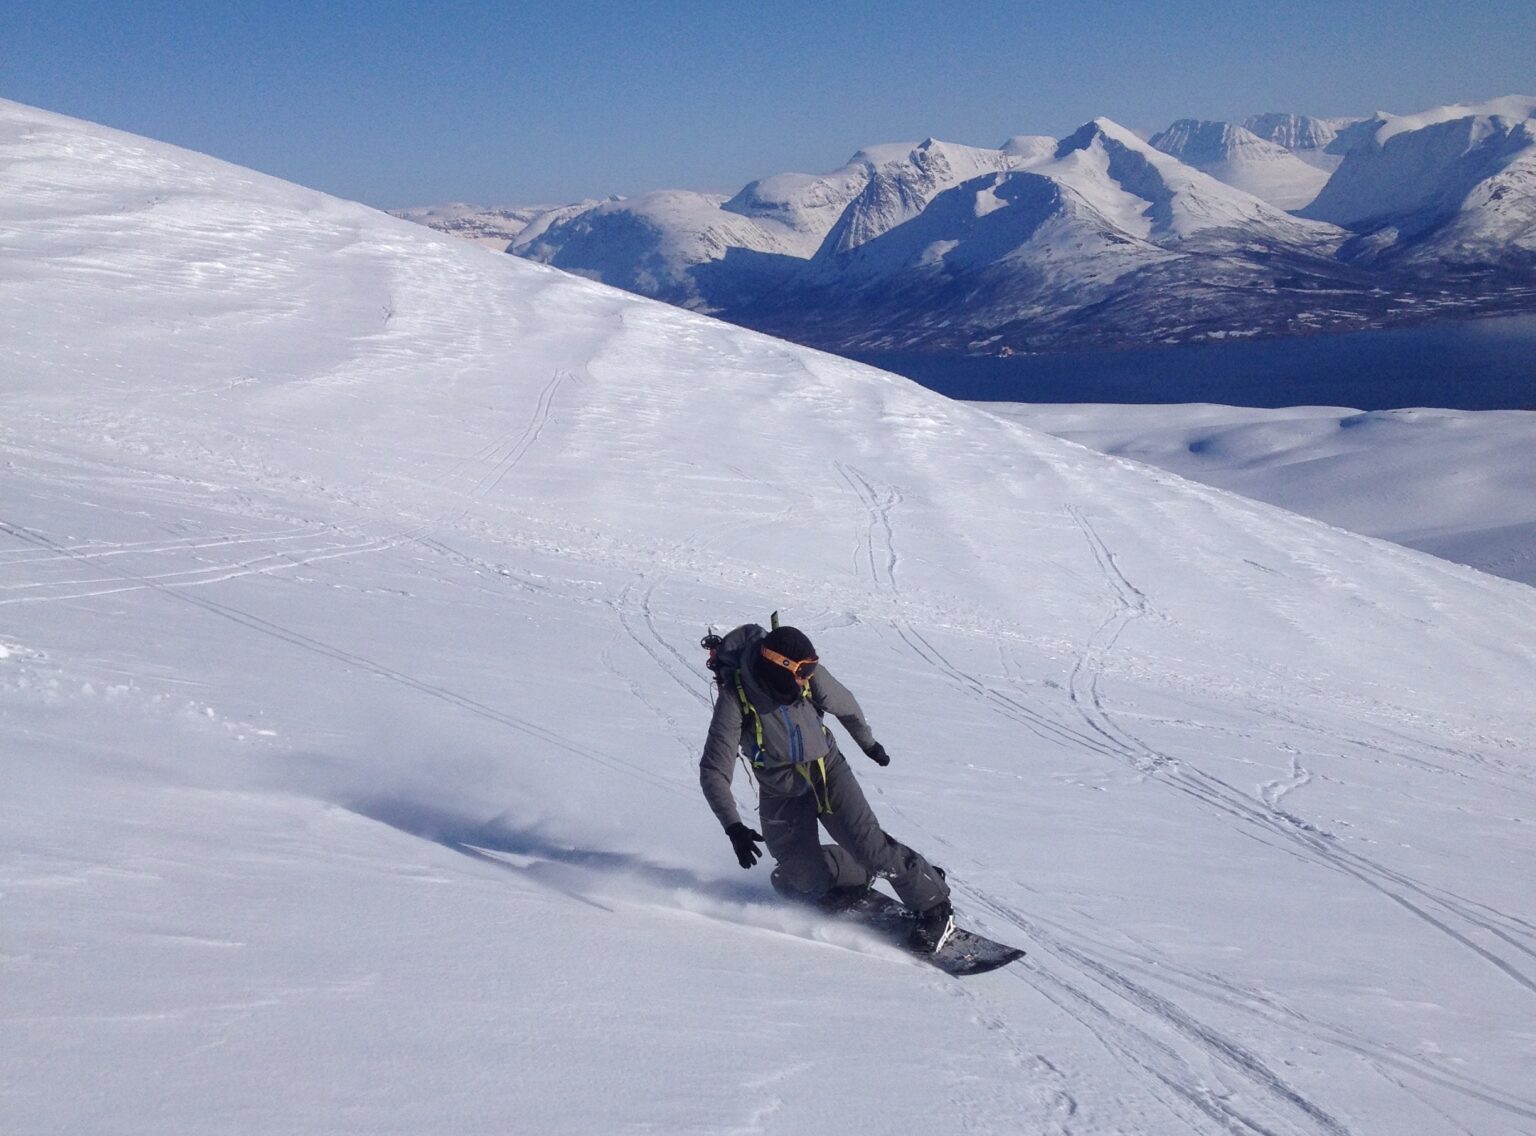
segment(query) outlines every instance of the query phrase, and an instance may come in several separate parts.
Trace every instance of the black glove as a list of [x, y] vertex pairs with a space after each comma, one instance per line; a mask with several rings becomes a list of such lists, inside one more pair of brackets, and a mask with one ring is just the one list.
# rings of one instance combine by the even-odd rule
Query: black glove
[[730, 839], [736, 856], [742, 869], [750, 869], [762, 855], [758, 844], [764, 839], [760, 834], [738, 821], [726, 829], [726, 834]]
[[867, 752], [867, 756], [877, 764], [882, 767], [888, 766], [891, 760], [884, 747], [879, 743], [875, 743]]

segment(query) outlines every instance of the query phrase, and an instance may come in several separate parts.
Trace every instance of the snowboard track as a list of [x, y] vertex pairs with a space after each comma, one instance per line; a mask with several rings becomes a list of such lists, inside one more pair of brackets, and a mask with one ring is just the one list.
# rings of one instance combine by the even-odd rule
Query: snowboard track
[[[1111, 1009], [1089, 992], [1090, 982], [1109, 986], [1122, 1001], [1196, 1044], [1207, 1055], [1310, 1121], [1307, 1131], [1332, 1136], [1349, 1136], [1345, 1126], [1282, 1080], [1256, 1056], [1169, 1002], [1127, 981], [1115, 982], [1103, 966], [1083, 953], [1064, 949], [1008, 907], [967, 889], [987, 909], [1043, 944], [1079, 974], [1077, 980], [1051, 977], [1042, 993], [1092, 1034], [1110, 1052], [1163, 1087], [1165, 1105], [1187, 1121], [1175, 1101], [1182, 1101], [1225, 1130], [1280, 1136], [1200, 1086], [1198, 1074], [1164, 1042]], [[1081, 706], [1092, 705], [1100, 717], [1088, 720], [1086, 732], [1060, 724], [955, 665], [916, 628], [898, 614], [890, 623], [896, 634], [914, 655], [994, 710], [1047, 740], [1079, 746], [1100, 754], [1123, 759], [1129, 754], [1142, 773], [1167, 766], [1171, 761], [1127, 740], [1110, 722], [1097, 693], [1097, 677], [1103, 658], [1128, 622], [1146, 610], [1146, 599], [1113, 568], [1121, 583], [1116, 611], [1101, 626], [1090, 645], [1091, 663], [1078, 663], [1085, 678]], [[868, 517], [859, 559], [876, 588], [898, 597], [893, 510], [902, 498], [894, 488], [880, 487], [854, 468], [840, 465], [839, 470]], [[1115, 564], [1100, 541], [1101, 567]]]
[[[147, 588], [177, 603], [186, 604], [257, 633], [274, 638], [306, 652], [356, 668], [524, 734], [552, 748], [638, 778], [666, 792], [684, 796], [685, 789], [669, 779], [661, 777], [642, 764], [576, 744], [556, 732], [438, 684], [431, 683], [235, 607], [183, 589], [159, 579], [116, 572], [124, 587], [115, 590]], [[0, 530], [27, 544], [67, 556], [68, 550], [40, 533], [0, 518]], [[405, 543], [405, 537], [394, 543]]]
[[[1068, 699], [1085, 725], [1080, 729], [1056, 721], [954, 664], [898, 612], [890, 624], [907, 649], [958, 687], [1043, 740], [1075, 746], [1124, 763], [1151, 782], [1180, 793], [1238, 826], [1243, 834], [1314, 865], [1348, 875], [1491, 966], [1526, 992], [1536, 994], [1536, 982], [1518, 965], [1470, 937], [1478, 931], [1535, 960], [1528, 923], [1486, 905], [1441, 891], [1340, 846], [1335, 838], [1294, 813], [1240, 791], [1218, 777], [1178, 761], [1120, 727], [1107, 707], [1100, 685], [1108, 658], [1132, 622], [1154, 612], [1147, 596], [1124, 573], [1107, 542], [1081, 509], [1070, 505], [1068, 515], [1080, 529], [1111, 596], [1111, 609], [1079, 655], [1068, 685]], [[1113, 990], [1119, 998], [1195, 1044], [1304, 1120], [1308, 1131], [1342, 1136], [1349, 1131], [1338, 1119], [1286, 1083], [1257, 1056], [1198, 1021], [1185, 1010], [1082, 951], [1066, 945], [1007, 905], [967, 888], [987, 910], [1050, 948], [1083, 976]], [[1231, 1104], [1163, 1069], [1152, 1068], [1139, 1045], [1159, 1047], [1160, 1043], [1086, 993], [1081, 984], [1051, 976], [1055, 1003], [1070, 1014], [1074, 1005], [1101, 1016], [1121, 1040], [1107, 1040], [1083, 1021], [1112, 1050], [1227, 1130], [1269, 1133], [1268, 1129], [1237, 1114]], [[899, 599], [893, 511], [902, 498], [893, 488], [881, 487], [852, 467], [839, 465], [839, 472], [862, 505], [867, 518], [856, 559], [868, 581], [894, 599]], [[1536, 1118], [1535, 1103], [1375, 1043], [1364, 1042], [1338, 1027], [1308, 1021], [1315, 1033], [1358, 1055], [1523, 1118]], [[1250, 1000], [1228, 1003], [1251, 1011]], [[1470, 932], [1451, 925], [1454, 920], [1468, 925]], [[1125, 1041], [1126, 1030], [1140, 1041]]]

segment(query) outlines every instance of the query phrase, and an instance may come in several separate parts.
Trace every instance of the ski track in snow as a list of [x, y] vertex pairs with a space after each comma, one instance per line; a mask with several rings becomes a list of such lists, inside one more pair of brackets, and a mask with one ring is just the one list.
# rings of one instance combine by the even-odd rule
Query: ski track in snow
[[532, 417], [526, 427], [515, 438], [501, 440], [476, 455], [476, 462], [490, 468], [476, 484], [472, 492], [475, 498], [483, 498], [497, 489], [537, 442], [550, 422], [554, 401], [562, 385], [572, 378], [566, 371], [557, 371], [553, 377], [539, 392]]
[[[1068, 699], [1083, 721], [1084, 731], [1063, 725], [952, 663], [917, 629], [897, 616], [890, 625], [912, 654], [970, 695], [1045, 740], [1069, 744], [1113, 759], [1225, 816], [1266, 844], [1290, 848], [1304, 859], [1344, 873], [1404, 909], [1510, 979], [1523, 991], [1536, 994], [1536, 986], [1525, 969], [1469, 937], [1476, 931], [1494, 937], [1519, 956], [1534, 959], [1532, 927], [1524, 920], [1431, 888], [1339, 846], [1332, 837], [1279, 805], [1283, 798], [1312, 779], [1292, 755], [1292, 778], [1260, 787], [1257, 801], [1212, 775], [1171, 758], [1119, 726], [1108, 709], [1100, 686], [1108, 658], [1131, 623], [1153, 612], [1147, 595], [1127, 579], [1111, 550], [1080, 507], [1070, 506], [1067, 512], [1082, 533], [1112, 597], [1111, 609], [1076, 659], [1067, 685]], [[1349, 1127], [1290, 1085], [1254, 1053], [1083, 948], [1073, 947], [1012, 907], [958, 880], [956, 889], [1048, 951], [1068, 974], [1051, 974], [1034, 965], [1038, 989], [1090, 1031], [1112, 1053], [1168, 1090], [1167, 1105], [1187, 1123], [1180, 1101], [1226, 1131], [1274, 1134], [1273, 1123], [1287, 1123], [1286, 1131], [1346, 1136]], [[1462, 1094], [1523, 1119], [1536, 1119], [1536, 1100], [1515, 1097], [1422, 1059], [1363, 1039], [1344, 1028], [1266, 1011], [1266, 1024], [1283, 1024], [1375, 1062], [1384, 1077], [1389, 1069]], [[837, 471], [862, 506], [866, 519], [855, 553], [855, 564], [874, 586], [898, 599], [896, 569], [900, 562], [892, 516], [902, 494], [840, 463]], [[1201, 1085], [1200, 1075], [1159, 1036], [1171, 1032], [1194, 1044], [1209, 1059], [1247, 1080], [1275, 1103], [1283, 1120], [1263, 1121], [1242, 1113], [1233, 1102]], [[1221, 1000], [1229, 1007], [1252, 1012], [1263, 996], [1237, 990]], [[951, 844], [897, 809], [897, 813], [941, 847]], [[1196, 982], [1192, 991], [1211, 998], [1211, 991]]]
[[[1014, 974], [1078, 1022], [1119, 1062], [1142, 1077], [1183, 1125], [1206, 1121], [1220, 1131], [1344, 1135], [1348, 1126], [1291, 1085], [1257, 1054], [1130, 974], [1138, 966], [1164, 986], [1172, 985], [1369, 1061], [1387, 1077], [1415, 1079], [1480, 1101], [1523, 1119], [1536, 1119], [1536, 1104], [1333, 1024], [1307, 1019], [1250, 990], [1223, 987], [1215, 976], [1187, 974], [1171, 984], [1167, 963], [1145, 959], [1112, 964], [1090, 933], [1053, 930], [986, 892], [956, 881], [976, 910], [1020, 931], [1032, 943], [1031, 962]], [[854, 557], [862, 575], [893, 600], [892, 630], [907, 651], [961, 690], [1039, 738], [1124, 762], [1130, 769], [1225, 815], [1256, 838], [1347, 874], [1498, 969], [1527, 993], [1536, 993], [1531, 977], [1506, 954], [1533, 960], [1532, 927], [1517, 918], [1433, 889], [1338, 846], [1337, 842], [1279, 804], [1311, 778], [1292, 754], [1292, 777], [1260, 786], [1257, 799], [1194, 767], [1164, 755], [1116, 723], [1101, 686], [1106, 665], [1129, 625], [1152, 612], [1148, 597], [1127, 579], [1106, 542], [1080, 508], [1068, 509], [1111, 596], [1110, 610], [1078, 654], [1065, 693], [1083, 725], [1070, 726], [954, 664], [922, 631], [901, 616], [895, 520], [902, 494], [841, 462], [836, 468], [865, 517]], [[0, 559], [0, 567], [90, 567], [92, 578], [0, 582], [0, 604], [45, 599], [64, 601], [128, 590], [152, 589], [315, 652], [365, 669], [571, 751], [570, 743], [531, 723], [213, 600], [190, 597], [183, 589], [340, 557], [386, 551], [412, 541], [482, 572], [495, 567], [458, 552], [424, 528], [376, 539], [303, 527], [184, 541], [62, 544], [8, 521], [0, 529], [29, 546]], [[645, 572], [628, 583], [612, 602], [620, 639], [643, 653], [657, 672], [697, 705], [708, 706], [708, 676], [663, 633], [654, 604], [670, 575]], [[1025, 1076], [1049, 1074], [1035, 1091], [1059, 1116], [1056, 1131], [1070, 1134], [1078, 1094], [1045, 1057], [1031, 1053], [1005, 1011], [979, 988], [960, 987], [977, 1023], [1003, 1039]], [[548, 424], [550, 406], [563, 378], [559, 375], [542, 390], [534, 418], [517, 437], [490, 445], [466, 466], [492, 465], [476, 482], [478, 496], [500, 485]], [[604, 666], [625, 681], [631, 695], [665, 723], [688, 762], [696, 760], [697, 726], [679, 719], [610, 654]], [[265, 543], [275, 550], [191, 568], [139, 572], [118, 565], [135, 557], [207, 556]], [[1191, 1061], [1191, 1053], [1249, 1084], [1269, 1106], [1260, 1113], [1211, 1088]], [[692, 535], [682, 549], [693, 558], [733, 531], [777, 523], [783, 516], [732, 520]], [[639, 765], [581, 749], [579, 755], [672, 791], [676, 786]], [[1502, 954], [1470, 937], [1478, 932], [1507, 948]], [[927, 831], [934, 844], [949, 847], [951, 842]], [[6, 594], [35, 590], [46, 595], [22, 597]]]
[[[559, 733], [459, 693], [446, 686], [420, 680], [408, 674], [222, 602], [181, 590], [181, 584], [121, 573], [122, 587], [83, 594], [98, 595], [111, 591], [147, 589], [309, 652], [374, 674], [399, 685], [513, 729], [564, 752], [637, 777], [666, 792], [682, 795], [685, 791], [670, 780], [658, 776], [642, 764], [574, 744]], [[0, 518], [0, 530], [30, 545], [67, 557], [69, 552], [46, 537]], [[390, 547], [405, 543], [403, 539], [385, 543]], [[82, 597], [68, 596], [57, 599], [73, 599]]]
[[[1348, 1130], [1281, 1080], [1254, 1055], [1176, 1007], [1119, 976], [1085, 954], [1066, 947], [1012, 909], [957, 881], [957, 889], [1025, 934], [1077, 971], [1039, 988], [1121, 1060], [1167, 1090], [1166, 1104], [1185, 1123], [1191, 1118], [1178, 1102], [1188, 1104], [1225, 1131], [1274, 1132], [1201, 1086], [1198, 1073], [1168, 1045], [1130, 1021], [1127, 1011], [1113, 1011], [1087, 989], [1095, 980], [1161, 1027], [1174, 1029], [1211, 1056], [1314, 1123], [1304, 1131], [1343, 1136]], [[1083, 713], [1091, 735], [1066, 731], [1066, 736], [1091, 749], [1130, 757], [1141, 773], [1163, 768], [1169, 762], [1128, 739], [1110, 722], [1097, 689], [1103, 659], [1129, 621], [1147, 610], [1145, 596], [1120, 575], [1112, 556], [1077, 510], [1072, 510], [1101, 566], [1116, 584], [1117, 609], [1097, 631], [1073, 672], [1072, 702]], [[839, 467], [844, 479], [865, 509], [869, 520], [859, 556], [875, 586], [896, 594], [897, 555], [892, 514], [902, 495], [893, 487], [880, 488], [852, 468]], [[1061, 740], [1062, 732], [1042, 728], [1046, 720], [1011, 696], [1004, 695], [951, 663], [914, 627], [897, 618], [892, 627], [914, 655], [972, 695], [979, 696], [1011, 720], [1022, 721], [1038, 733]], [[1022, 1054], [1003, 1018], [995, 1017], [996, 1026]], [[948, 847], [950, 843], [917, 824], [933, 842]], [[1072, 1102], [1071, 1091], [1061, 1090], [1063, 1102]]]
[[[1215, 776], [1164, 757], [1133, 736], [1112, 728], [1102, 731], [1107, 738], [1121, 736], [1121, 755], [1136, 767], [1159, 773], [1157, 780], [1246, 826], [1264, 830], [1313, 862], [1351, 876], [1367, 888], [1394, 903], [1497, 970], [1528, 996], [1536, 992], [1527, 964], [1476, 941], [1470, 936], [1479, 932], [1500, 942], [1519, 959], [1536, 961], [1536, 938], [1528, 922], [1431, 887], [1341, 846], [1335, 838], [1277, 804], [1283, 792], [1258, 802]], [[1536, 1101], [1503, 1095], [1420, 1061], [1391, 1056], [1399, 1069], [1461, 1092], [1526, 1119], [1536, 1119]], [[1105, 545], [1084, 519], [1078, 516], [1115, 599], [1116, 612], [1105, 626], [1115, 626], [1109, 645], [1117, 641], [1125, 623], [1145, 609], [1145, 596], [1125, 579]], [[1095, 716], [1107, 719], [1094, 677], [1091, 705]], [[1307, 780], [1293, 762], [1293, 789]], [[1096, 652], [1095, 677], [1101, 670], [1106, 649]]]
[[[30, 568], [41, 563], [64, 562], [73, 566], [94, 567], [107, 556], [159, 556], [167, 553], [268, 543], [290, 545], [251, 558], [165, 572], [132, 573], [101, 564], [102, 572], [87, 578], [31, 580], [21, 583], [0, 583], [0, 606], [19, 603], [70, 601], [149, 587], [184, 587], [214, 584], [249, 576], [302, 568], [325, 560], [383, 552], [400, 546], [402, 538], [369, 539], [359, 534], [334, 533], [331, 541], [307, 548], [291, 546], [298, 536], [228, 538], [194, 544], [110, 548], [99, 550], [70, 550], [17, 562]], [[25, 540], [21, 533], [0, 521], [0, 530]], [[335, 543], [335, 535], [350, 539]], [[23, 592], [38, 594], [10, 595]]]

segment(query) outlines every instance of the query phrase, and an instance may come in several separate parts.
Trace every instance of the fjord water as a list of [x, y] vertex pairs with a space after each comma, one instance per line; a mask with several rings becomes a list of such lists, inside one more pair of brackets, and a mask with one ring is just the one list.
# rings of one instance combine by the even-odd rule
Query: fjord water
[[1536, 409], [1536, 315], [1521, 315], [1293, 338], [1147, 347], [1131, 350], [979, 357], [900, 354], [858, 355], [857, 359], [906, 376], [939, 393], [964, 400], [1051, 403], [1208, 403], [1267, 408], [1304, 405], [1347, 406], [1369, 411], [1421, 406], [1468, 410]]

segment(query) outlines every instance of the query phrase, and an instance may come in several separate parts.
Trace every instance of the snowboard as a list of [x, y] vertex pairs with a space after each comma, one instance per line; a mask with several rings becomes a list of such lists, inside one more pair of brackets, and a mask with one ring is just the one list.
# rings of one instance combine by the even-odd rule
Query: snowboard
[[940, 950], [935, 954], [922, 953], [911, 949], [908, 940], [914, 921], [914, 914], [897, 900], [877, 891], [869, 891], [850, 905], [831, 913], [832, 917], [849, 920], [865, 926], [919, 959], [954, 977], [963, 977], [985, 973], [997, 969], [1024, 957], [1025, 950], [1000, 943], [958, 926]]

